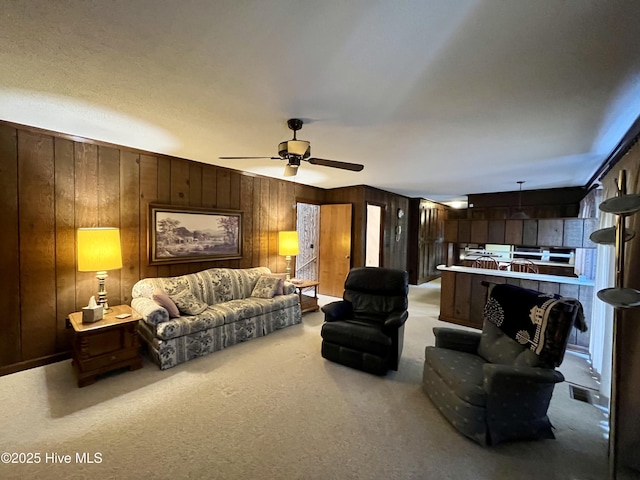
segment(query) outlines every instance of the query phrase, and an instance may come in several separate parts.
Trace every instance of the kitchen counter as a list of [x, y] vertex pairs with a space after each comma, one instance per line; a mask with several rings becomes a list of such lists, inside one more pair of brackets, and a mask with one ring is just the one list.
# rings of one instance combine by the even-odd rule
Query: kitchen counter
[[[575, 272], [575, 266], [570, 264], [552, 261], [545, 261], [537, 259], [538, 260], [531, 260], [532, 262], [538, 270], [540, 274], [545, 274], [557, 276], [576, 277]], [[504, 258], [498, 257], [492, 257], [497, 261], [500, 269], [505, 270], [509, 270], [510, 261]], [[471, 255], [467, 255], [462, 262], [464, 267], [473, 267], [474, 261], [479, 256]]]
[[[441, 284], [440, 320], [470, 327], [481, 329], [483, 322], [483, 312], [486, 301], [488, 289], [484, 282], [497, 284], [507, 283], [550, 294], [556, 294], [577, 299], [583, 304], [585, 320], [590, 326], [591, 310], [591, 304], [594, 294], [594, 281], [567, 276], [531, 273], [457, 266], [449, 266], [441, 265], [436, 268], [442, 273]], [[582, 334], [588, 336], [590, 332], [581, 333], [576, 330], [568, 342], [574, 345], [583, 345], [585, 339], [579, 338]]]
[[577, 285], [594, 286], [594, 280], [582, 279], [576, 277], [542, 274], [538, 274], [522, 272], [515, 272], [504, 270], [487, 269], [461, 266], [450, 266], [440, 265], [436, 268], [441, 271], [447, 271], [479, 275], [499, 277], [523, 279], [525, 280]]
[[[499, 264], [503, 264], [507, 265], [512, 261], [503, 257], [488, 255], [465, 255], [462, 260], [465, 261], [469, 261], [473, 262], [478, 258], [488, 256], [495, 259]], [[557, 266], [570, 268], [574, 266], [568, 263], [564, 263], [555, 261], [546, 261], [534, 259], [529, 259], [536, 265], [553, 266]]]

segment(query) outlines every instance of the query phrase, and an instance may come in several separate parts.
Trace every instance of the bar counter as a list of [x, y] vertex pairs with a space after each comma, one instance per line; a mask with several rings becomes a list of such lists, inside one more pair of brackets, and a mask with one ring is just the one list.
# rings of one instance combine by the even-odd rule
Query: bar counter
[[[594, 286], [594, 280], [584, 279], [580, 279], [577, 277], [562, 276], [545, 274], [538, 274], [522, 272], [514, 272], [506, 270], [500, 270], [488, 269], [460, 266], [455, 265], [451, 266], [440, 265], [436, 268], [441, 271], [446, 271], [473, 274], [478, 275], [503, 277], [508, 278], [522, 279], [532, 281], [589, 286]], [[507, 281], [493, 283], [513, 283]]]
[[[483, 321], [483, 310], [486, 302], [487, 288], [482, 282], [497, 283], [507, 283], [542, 292], [576, 298], [582, 303], [586, 322], [589, 327], [591, 316], [591, 303], [594, 292], [594, 281], [573, 277], [487, 269], [459, 266], [449, 266], [441, 265], [436, 268], [442, 272], [441, 285], [440, 320], [469, 327], [481, 329]], [[583, 345], [588, 345], [589, 331], [582, 333], [574, 329], [569, 343], [578, 348]]]

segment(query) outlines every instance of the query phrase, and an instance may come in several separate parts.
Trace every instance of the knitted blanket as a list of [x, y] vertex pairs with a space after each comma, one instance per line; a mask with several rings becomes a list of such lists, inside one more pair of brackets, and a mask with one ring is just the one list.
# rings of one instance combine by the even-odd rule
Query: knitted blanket
[[[587, 331], [581, 304], [578, 300], [566, 298], [553, 294], [547, 294], [507, 284], [498, 284], [493, 287], [484, 309], [484, 315], [485, 319], [495, 324], [508, 336], [522, 345], [527, 346], [538, 355], [543, 363], [554, 366], [559, 366], [562, 361], [572, 325], [582, 331]], [[574, 316], [574, 309], [578, 310]]]

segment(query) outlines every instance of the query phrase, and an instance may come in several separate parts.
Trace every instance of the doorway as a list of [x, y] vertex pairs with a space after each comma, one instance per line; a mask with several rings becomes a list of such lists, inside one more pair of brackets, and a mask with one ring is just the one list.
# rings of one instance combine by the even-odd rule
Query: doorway
[[296, 228], [299, 238], [299, 252], [296, 258], [294, 277], [304, 279], [318, 281], [318, 256], [320, 209], [320, 205], [297, 202], [297, 208]]
[[299, 238], [299, 252], [296, 258], [294, 277], [303, 279], [319, 281], [318, 293], [331, 296], [341, 297], [344, 290], [344, 282], [351, 267], [351, 240], [352, 204], [326, 204], [322, 205], [297, 202], [297, 210], [296, 227]]
[[379, 267], [381, 262], [382, 220], [382, 207], [378, 205], [367, 203], [366, 230], [365, 259], [365, 266], [370, 267]]

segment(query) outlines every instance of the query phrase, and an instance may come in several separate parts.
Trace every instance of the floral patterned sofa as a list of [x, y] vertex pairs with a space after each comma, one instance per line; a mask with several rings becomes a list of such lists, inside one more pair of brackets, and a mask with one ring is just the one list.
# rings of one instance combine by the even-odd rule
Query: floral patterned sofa
[[[274, 275], [265, 266], [245, 269], [214, 268], [182, 276], [163, 278], [145, 278], [135, 283], [132, 293], [132, 306], [143, 318], [139, 325], [140, 338], [147, 344], [151, 358], [163, 370], [187, 361], [253, 338], [261, 337], [278, 329], [296, 324], [301, 322], [301, 311], [294, 285]], [[164, 300], [171, 298], [168, 305]]]

